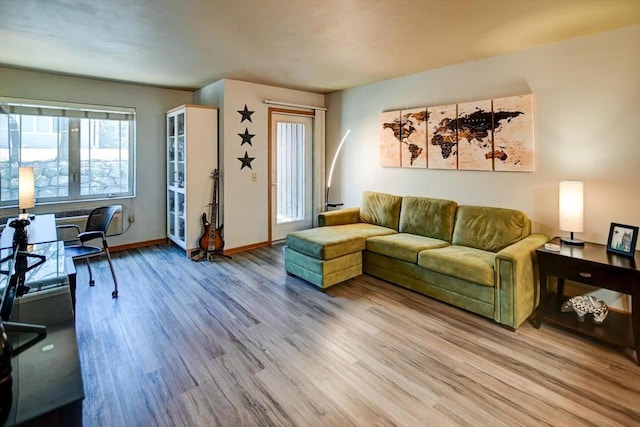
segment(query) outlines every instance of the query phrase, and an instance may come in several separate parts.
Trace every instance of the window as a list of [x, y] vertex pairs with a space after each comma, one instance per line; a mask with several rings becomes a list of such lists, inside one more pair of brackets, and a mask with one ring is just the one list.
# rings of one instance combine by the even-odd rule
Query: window
[[306, 145], [305, 136], [305, 125], [301, 123], [277, 122], [277, 145], [276, 149], [277, 155], [277, 209], [276, 224], [304, 220], [305, 216], [305, 200], [306, 174], [305, 149]]
[[36, 203], [127, 197], [134, 195], [135, 110], [131, 108], [68, 104], [0, 98], [0, 206], [15, 206], [18, 199], [18, 171], [20, 166], [34, 166]]

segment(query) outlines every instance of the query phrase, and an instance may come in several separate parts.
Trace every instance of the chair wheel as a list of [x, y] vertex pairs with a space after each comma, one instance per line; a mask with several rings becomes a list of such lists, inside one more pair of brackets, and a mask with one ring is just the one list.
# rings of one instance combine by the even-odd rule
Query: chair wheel
[[94, 280], [90, 280], [89, 285], [93, 287], [95, 285], [95, 281]]
[[114, 290], [112, 293], [112, 298], [117, 298], [118, 296], [118, 292]]

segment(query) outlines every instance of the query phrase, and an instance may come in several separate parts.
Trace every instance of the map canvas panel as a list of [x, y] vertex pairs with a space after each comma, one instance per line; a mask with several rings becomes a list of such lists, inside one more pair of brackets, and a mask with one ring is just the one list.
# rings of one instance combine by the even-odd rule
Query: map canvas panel
[[426, 132], [427, 122], [426, 117], [427, 115], [426, 108], [417, 108], [419, 109], [401, 110], [401, 126], [400, 130], [401, 150], [401, 166], [412, 168], [427, 168], [427, 154], [426, 145], [427, 139]]
[[457, 169], [458, 156], [457, 139], [457, 109], [455, 104], [442, 106], [430, 107], [427, 110], [427, 131], [428, 151], [427, 155], [429, 168], [438, 169]]
[[400, 111], [391, 111], [381, 113], [380, 137], [379, 140], [380, 166], [387, 167], [400, 167], [401, 161], [400, 122]]
[[497, 99], [493, 100], [494, 121], [493, 125], [494, 131], [494, 171], [512, 171], [531, 172], [535, 170], [534, 142], [533, 131], [533, 94]]
[[458, 169], [465, 170], [480, 170], [491, 171], [493, 167], [492, 154], [492, 129], [493, 123], [492, 119], [491, 100], [480, 101], [458, 104]]

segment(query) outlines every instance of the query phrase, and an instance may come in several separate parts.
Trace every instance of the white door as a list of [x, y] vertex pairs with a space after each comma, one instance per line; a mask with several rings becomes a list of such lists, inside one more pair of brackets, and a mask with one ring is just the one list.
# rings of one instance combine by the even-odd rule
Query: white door
[[289, 232], [311, 228], [312, 224], [313, 204], [313, 117], [278, 113], [271, 113], [271, 120], [271, 214], [271, 241], [283, 240]]

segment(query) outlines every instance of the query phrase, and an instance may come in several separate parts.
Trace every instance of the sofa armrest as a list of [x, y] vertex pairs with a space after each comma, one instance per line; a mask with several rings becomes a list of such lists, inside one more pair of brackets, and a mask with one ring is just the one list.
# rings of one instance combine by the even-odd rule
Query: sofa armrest
[[495, 306], [494, 319], [504, 325], [516, 329], [529, 317], [538, 304], [539, 296], [539, 279], [536, 254], [535, 250], [550, 240], [547, 235], [534, 233], [496, 253], [495, 270], [496, 268]]
[[354, 207], [352, 208], [345, 208], [337, 210], [324, 212], [318, 215], [318, 226], [322, 227], [323, 226], [341, 225], [359, 223], [359, 217], [360, 207]]

